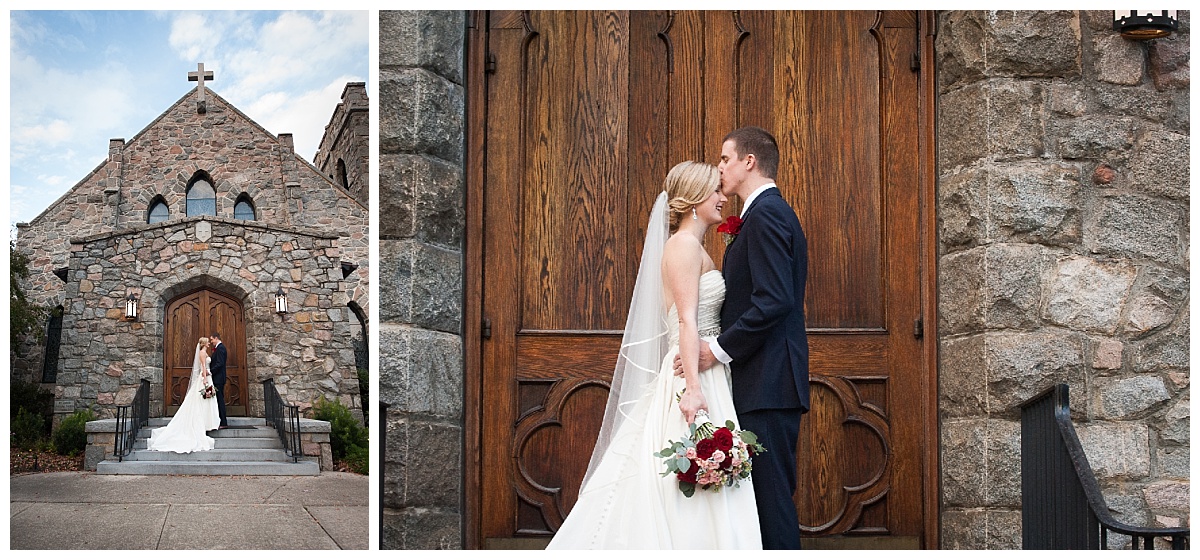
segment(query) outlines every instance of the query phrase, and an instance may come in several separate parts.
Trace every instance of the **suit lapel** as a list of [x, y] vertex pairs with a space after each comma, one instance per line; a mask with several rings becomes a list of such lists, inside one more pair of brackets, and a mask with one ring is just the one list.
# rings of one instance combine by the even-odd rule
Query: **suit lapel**
[[744, 213], [742, 217], [743, 222], [748, 221], [753, 213], [767, 197], [774, 196], [781, 196], [776, 186], [765, 190], [755, 198], [751, 204]]

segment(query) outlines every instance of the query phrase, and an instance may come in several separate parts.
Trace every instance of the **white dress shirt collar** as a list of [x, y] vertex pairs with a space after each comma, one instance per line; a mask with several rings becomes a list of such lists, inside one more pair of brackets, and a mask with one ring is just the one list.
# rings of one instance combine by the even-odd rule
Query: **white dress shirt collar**
[[759, 187], [748, 196], [739, 215], [740, 218], [744, 218], [746, 212], [751, 206], [755, 199], [768, 189], [776, 187], [776, 183], [772, 182], [763, 185]]

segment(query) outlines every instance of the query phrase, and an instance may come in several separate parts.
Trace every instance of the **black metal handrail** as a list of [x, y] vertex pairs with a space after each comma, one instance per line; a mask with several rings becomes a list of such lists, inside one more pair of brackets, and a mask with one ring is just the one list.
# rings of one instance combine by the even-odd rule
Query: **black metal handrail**
[[[387, 416], [388, 412], [389, 404], [381, 401], [378, 404], [379, 416], [377, 420], [379, 423], [380, 439], [379, 468], [379, 503], [381, 509], [385, 507], [385, 495], [386, 477], [385, 472], [387, 457], [386, 451], [387, 447], [387, 432], [388, 420]], [[384, 515], [379, 514], [379, 546], [380, 550], [384, 550], [385, 532]]]
[[299, 406], [287, 404], [279, 394], [272, 379], [263, 380], [266, 421], [275, 428], [288, 456], [296, 463], [301, 454], [299, 418]]
[[1132, 526], [1112, 518], [1070, 418], [1069, 389], [1066, 384], [1059, 384], [1046, 390], [1022, 404], [1022, 505], [1023, 549], [1108, 549], [1108, 531], [1131, 536], [1133, 548], [1152, 549], [1156, 538], [1169, 539], [1172, 549], [1189, 549], [1190, 529], [1185, 527], [1161, 528]]
[[146, 379], [142, 379], [133, 399], [129, 405], [117, 405], [117, 426], [114, 449], [114, 453], [117, 457], [118, 462], [123, 462], [123, 457], [128, 455], [132, 451], [137, 434], [141, 428], [148, 424], [149, 414], [149, 403], [150, 381]]

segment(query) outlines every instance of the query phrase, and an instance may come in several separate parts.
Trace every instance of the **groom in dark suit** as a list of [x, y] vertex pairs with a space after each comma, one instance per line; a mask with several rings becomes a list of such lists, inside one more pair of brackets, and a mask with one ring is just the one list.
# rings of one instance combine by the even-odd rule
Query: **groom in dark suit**
[[804, 310], [807, 264], [807, 240], [794, 211], [784, 200], [774, 182], [779, 162], [778, 146], [772, 135], [759, 127], [745, 127], [729, 133], [723, 141], [720, 165], [722, 192], [727, 196], [737, 194], [743, 202], [741, 230], [727, 248], [722, 267], [727, 289], [721, 315], [722, 333], [713, 344], [700, 344], [700, 371], [719, 361], [730, 364], [734, 404], [742, 427], [755, 433], [768, 452], [754, 457], [753, 480], [764, 549], [800, 549], [799, 523], [793, 498], [796, 488], [796, 448], [801, 417], [809, 409], [808, 349]]
[[220, 420], [219, 429], [228, 427], [227, 421], [224, 390], [226, 382], [226, 372], [227, 350], [226, 346], [222, 342], [218, 333], [214, 333], [209, 337], [215, 342], [215, 347], [211, 358], [210, 367], [210, 371], [215, 389]]

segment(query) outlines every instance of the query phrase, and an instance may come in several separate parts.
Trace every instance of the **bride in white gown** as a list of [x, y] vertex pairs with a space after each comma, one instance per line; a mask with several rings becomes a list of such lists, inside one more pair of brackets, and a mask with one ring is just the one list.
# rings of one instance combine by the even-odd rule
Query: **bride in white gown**
[[199, 339], [195, 353], [188, 387], [181, 405], [167, 425], [152, 430], [147, 449], [155, 451], [170, 451], [180, 453], [209, 450], [214, 448], [215, 440], [207, 435], [206, 431], [218, 428], [220, 421], [216, 397], [205, 398], [201, 393], [204, 388], [211, 385], [210, 375], [208, 371], [210, 342], [207, 336]]
[[[719, 335], [719, 316], [725, 293], [724, 279], [701, 244], [709, 228], [721, 221], [721, 210], [727, 199], [720, 193], [718, 169], [709, 164], [682, 162], [670, 171], [652, 212], [645, 245], [603, 423], [577, 502], [547, 548], [553, 549], [759, 549], [762, 545], [751, 477], [737, 487], [716, 491], [697, 489], [691, 498], [683, 496], [675, 476], [663, 477], [663, 459], [653, 456], [671, 441], [686, 435], [688, 423], [703, 409], [718, 427], [728, 420], [738, 421], [733, 405], [728, 366], [719, 363], [707, 371], [698, 371], [699, 338]], [[678, 353], [684, 364], [684, 378], [673, 375], [673, 360]]]

